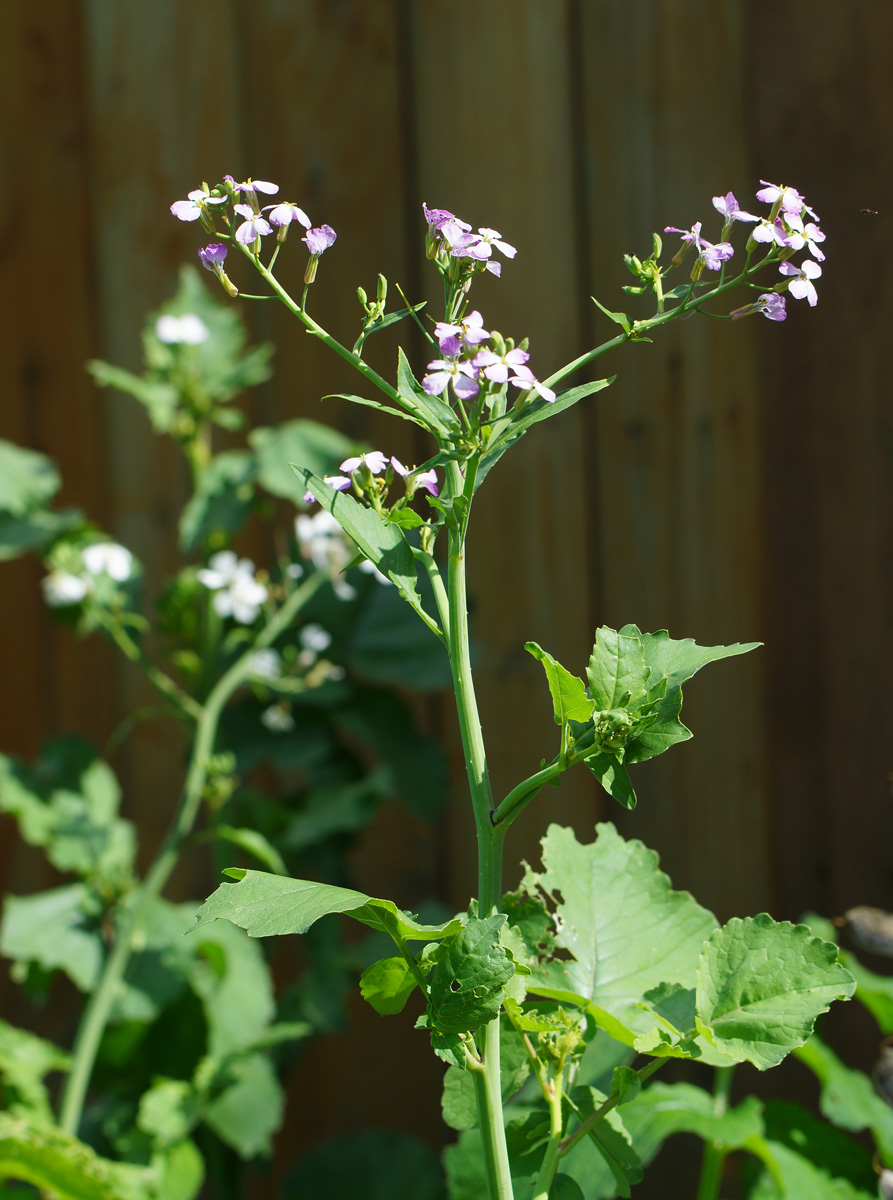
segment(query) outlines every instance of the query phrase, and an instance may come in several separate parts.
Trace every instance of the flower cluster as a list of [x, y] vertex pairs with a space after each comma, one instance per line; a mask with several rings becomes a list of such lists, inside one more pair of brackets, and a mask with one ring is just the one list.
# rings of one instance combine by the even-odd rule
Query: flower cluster
[[208, 328], [200, 317], [192, 313], [185, 313], [180, 316], [165, 314], [159, 316], [155, 324], [155, 334], [160, 341], [166, 344], [186, 344], [197, 345], [206, 341], [210, 335]]
[[432, 396], [439, 396], [449, 389], [461, 400], [470, 400], [488, 392], [501, 390], [508, 383], [523, 393], [534, 392], [550, 403], [556, 399], [554, 391], [539, 382], [527, 365], [529, 354], [525, 348], [507, 346], [500, 335], [491, 333], [484, 328], [481, 313], [475, 310], [457, 323], [439, 322], [435, 328], [435, 334], [442, 357], [428, 363], [428, 374], [422, 380], [423, 389]]
[[[394, 456], [388, 457], [380, 451], [371, 451], [344, 460], [340, 465], [340, 470], [346, 474], [322, 476], [325, 482], [336, 491], [346, 491], [353, 485], [358, 495], [363, 495], [378, 479], [378, 486], [373, 487], [378, 497], [383, 500], [396, 472], [404, 481], [407, 499], [411, 499], [420, 486], [436, 498], [439, 493], [437, 475], [434, 469], [422, 471], [407, 467]], [[312, 504], [317, 498], [309, 491], [302, 496], [305, 503]]]
[[[260, 253], [262, 239], [275, 233], [277, 243], [285, 242], [291, 222], [296, 222], [307, 231], [303, 239], [311, 256], [305, 273], [305, 283], [313, 282], [320, 255], [335, 242], [337, 236], [332, 227], [326, 224], [314, 228], [305, 211], [294, 202], [282, 202], [261, 206], [257, 194], [274, 195], [280, 190], [278, 185], [268, 181], [250, 179], [240, 183], [230, 175], [225, 175], [222, 183], [210, 190], [206, 185], [188, 193], [188, 200], [174, 202], [170, 207], [171, 214], [184, 221], [200, 220], [206, 231], [229, 240], [233, 238], [253, 254]], [[228, 249], [222, 242], [214, 242], [198, 251], [203, 266], [216, 274], [229, 294], [235, 296], [238, 292], [226, 277], [222, 266]], [[222, 222], [224, 229], [218, 228], [218, 221]]]
[[[311, 563], [315, 569], [329, 576], [336, 596], [346, 601], [356, 598], [356, 590], [343, 576], [343, 572], [357, 556], [357, 547], [348, 539], [335, 517], [324, 509], [312, 514], [301, 513], [295, 519], [295, 533], [301, 555]], [[374, 575], [381, 583], [390, 584], [389, 580], [368, 559], [356, 564], [360, 570]], [[300, 574], [301, 568], [297, 563], [290, 573], [294, 578]]]
[[[787, 278], [772, 291], [761, 294], [756, 302], [735, 310], [730, 316], [737, 318], [757, 312], [774, 321], [782, 321], [786, 318], [784, 291], [796, 298], [806, 298], [811, 307], [817, 303], [817, 292], [813, 281], [822, 275], [821, 263], [826, 258], [820, 246], [826, 237], [817, 224], [819, 217], [795, 188], [760, 180], [763, 186], [755, 193], [757, 200], [770, 205], [770, 213], [764, 217], [741, 209], [733, 193], [713, 197], [713, 205], [723, 218], [722, 241], [713, 244], [701, 236], [701, 223], [697, 222], [689, 231], [667, 226], [665, 232], [681, 233], [682, 245], [673, 261], [677, 266], [694, 247], [698, 256], [692, 272], [692, 280], [697, 281], [704, 270], [716, 271], [732, 258], [735, 250], [726, 239], [733, 224], [737, 221], [755, 224], [747, 243], [748, 255], [761, 245], [767, 246], [779, 263], [779, 272]], [[811, 256], [798, 265], [788, 262], [790, 256], [805, 248]]]
[[239, 559], [234, 552], [227, 550], [216, 554], [210, 559], [209, 566], [198, 571], [197, 578], [205, 587], [214, 592], [212, 603], [215, 610], [222, 618], [231, 617], [240, 624], [251, 625], [259, 614], [261, 605], [268, 599], [268, 588], [256, 579], [254, 564], [248, 558]]
[[483, 227], [474, 232], [471, 225], [459, 219], [446, 209], [430, 209], [423, 203], [423, 211], [428, 227], [426, 238], [426, 253], [428, 258], [437, 262], [442, 271], [453, 279], [468, 277], [480, 271], [486, 270], [498, 277], [501, 273], [501, 263], [492, 259], [494, 248], [510, 259], [515, 257], [516, 249], [502, 239], [502, 235], [495, 229]]
[[68, 571], [57, 568], [51, 571], [42, 581], [42, 587], [47, 604], [51, 607], [62, 607], [80, 603], [85, 597], [93, 592], [97, 579], [104, 577], [121, 584], [130, 578], [133, 570], [133, 558], [129, 550], [119, 544], [110, 542], [98, 542], [87, 546], [80, 551], [80, 570]]

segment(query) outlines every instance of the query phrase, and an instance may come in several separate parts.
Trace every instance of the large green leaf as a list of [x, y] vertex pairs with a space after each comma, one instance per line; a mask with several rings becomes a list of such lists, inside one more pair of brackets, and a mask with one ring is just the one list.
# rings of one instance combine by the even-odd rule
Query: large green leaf
[[525, 644], [525, 649], [543, 665], [553, 702], [554, 720], [563, 727], [570, 720], [581, 722], [587, 721], [591, 715], [594, 707], [593, 702], [586, 694], [585, 686], [582, 680], [573, 675], [535, 642], [530, 641]]
[[397, 389], [400, 404], [424, 427], [436, 435], [457, 435], [461, 433], [460, 419], [447, 402], [438, 396], [432, 396], [427, 393], [413, 375], [403, 349], [398, 348]]
[[803, 1046], [794, 1050], [795, 1056], [815, 1073], [821, 1084], [820, 1108], [826, 1118], [840, 1128], [856, 1132], [869, 1129], [886, 1163], [893, 1166], [893, 1110], [876, 1092], [870, 1078], [862, 1072], [847, 1067], [821, 1039], [814, 1035]]
[[207, 1105], [203, 1112], [203, 1120], [226, 1144], [230, 1146], [244, 1159], [251, 1159], [259, 1155], [268, 1156], [271, 1150], [273, 1135], [282, 1123], [285, 1101], [283, 1092], [269, 1058], [262, 1054], [254, 1054], [237, 1060], [231, 1068], [232, 1082], [218, 1097]]
[[848, 971], [837, 962], [837, 946], [813, 936], [807, 926], [773, 921], [767, 914], [751, 918], [734, 918], [712, 934], [703, 947], [698, 968], [697, 1009], [700, 1031], [723, 1053], [737, 1061], [749, 1060], [761, 1070], [775, 1065], [810, 1036], [816, 1017], [827, 1010], [833, 1000], [850, 998], [856, 983]]
[[103, 957], [103, 949], [99, 930], [86, 913], [91, 904], [91, 895], [83, 884], [75, 884], [24, 897], [8, 896], [4, 904], [2, 928], [0, 935], [0, 953], [12, 959], [36, 963], [45, 970], [62, 969], [83, 992], [91, 991], [98, 981]]
[[311, 420], [296, 419], [274, 427], [257, 428], [248, 435], [248, 440], [255, 452], [257, 465], [257, 482], [269, 493], [299, 503], [306, 489], [290, 467], [289, 463], [297, 463], [318, 476], [332, 473], [340, 462], [358, 452], [358, 444], [333, 428]]
[[202, 999], [208, 1025], [208, 1051], [215, 1059], [252, 1045], [261, 1038], [274, 1016], [275, 1010], [272, 982], [262, 948], [231, 924], [215, 924], [203, 928], [188, 940], [196, 957], [191, 975], [191, 986]]
[[195, 546], [216, 533], [224, 533], [228, 539], [235, 535], [245, 522], [252, 511], [257, 464], [253, 453], [237, 450], [218, 454], [201, 474], [197, 490], [183, 510], [179, 525], [180, 548], [185, 553], [191, 552]]
[[427, 941], [439, 940], [461, 929], [462, 922], [457, 918], [439, 925], [421, 925], [409, 914], [398, 909], [392, 901], [373, 898], [359, 891], [303, 880], [292, 879], [261, 872], [230, 869], [227, 873], [239, 881], [221, 885], [197, 912], [195, 930], [215, 919], [223, 918], [247, 930], [250, 936], [257, 937], [306, 932], [321, 917], [333, 913], [344, 913], [377, 930], [396, 938]]
[[523, 885], [531, 894], [542, 888], [548, 895], [561, 897], [556, 906], [559, 927], [555, 944], [573, 956], [567, 961], [556, 960], [535, 969], [527, 980], [528, 992], [589, 1005], [610, 1035], [628, 1045], [660, 1024], [644, 1005], [645, 994], [663, 983], [694, 987], [700, 949], [717, 924], [714, 916], [695, 902], [690, 893], [673, 891], [668, 877], [658, 869], [658, 856], [637, 841], [625, 842], [611, 824], [597, 825], [597, 841], [580, 845], [571, 830], [552, 824], [543, 840], [543, 872], [528, 872]]
[[60, 486], [61, 480], [56, 466], [47, 456], [32, 450], [23, 448], [4, 440], [0, 440], [0, 512], [20, 517], [48, 504]]
[[640, 631], [637, 626], [630, 624], [619, 630], [620, 635], [641, 639], [646, 665], [650, 668], [649, 689], [653, 689], [660, 679], [667, 679], [666, 693], [656, 710], [656, 719], [645, 729], [631, 738], [625, 748], [625, 763], [644, 761], [661, 753], [675, 743], [690, 738], [691, 733], [678, 718], [682, 705], [682, 685], [707, 663], [748, 652], [758, 647], [761, 643], [750, 643], [708, 647], [699, 646], [691, 639], [671, 639], [665, 630], [647, 634]]

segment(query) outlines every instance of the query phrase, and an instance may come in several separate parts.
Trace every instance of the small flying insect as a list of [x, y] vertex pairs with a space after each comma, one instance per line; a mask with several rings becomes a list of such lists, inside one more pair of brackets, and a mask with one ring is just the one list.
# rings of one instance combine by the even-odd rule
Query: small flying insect
[[879, 215], [878, 210], [874, 210], [869, 208], [860, 208], [860, 213], [868, 215]]

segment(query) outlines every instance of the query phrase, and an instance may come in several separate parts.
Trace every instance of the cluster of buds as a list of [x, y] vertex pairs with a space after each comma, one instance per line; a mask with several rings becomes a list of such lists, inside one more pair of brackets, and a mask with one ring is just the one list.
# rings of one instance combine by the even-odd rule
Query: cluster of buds
[[[749, 258], [760, 246], [769, 247], [768, 257], [778, 261], [780, 274], [786, 278], [771, 291], [761, 294], [756, 301], [729, 314], [735, 319], [757, 312], [774, 321], [783, 321], [786, 316], [784, 292], [789, 292], [794, 298], [807, 300], [811, 307], [818, 302], [814, 282], [822, 273], [821, 263], [825, 257], [820, 245], [826, 239], [818, 224], [818, 216], [795, 188], [761, 180], [762, 186], [755, 194], [758, 200], [771, 206], [768, 216], [761, 216], [741, 209], [733, 193], [713, 197], [713, 206], [724, 219], [720, 242], [712, 243], [701, 235], [701, 223], [697, 222], [688, 230], [668, 226], [665, 231], [681, 234], [682, 244], [672, 262], [678, 266], [693, 248], [697, 256], [691, 275], [692, 282], [697, 282], [704, 271], [718, 271], [734, 256], [734, 248], [727, 239], [735, 222], [754, 223], [745, 248]], [[791, 256], [805, 248], [811, 255], [799, 264], [790, 263]]]
[[422, 386], [429, 395], [440, 396], [449, 389], [461, 401], [486, 400], [492, 408], [495, 395], [503, 396], [507, 384], [515, 387], [520, 393], [519, 401], [522, 405], [531, 394], [536, 394], [552, 404], [556, 397], [554, 391], [539, 382], [527, 365], [529, 358], [525, 340], [517, 347], [503, 339], [501, 335], [485, 330], [481, 313], [475, 310], [456, 323], [438, 322], [435, 328], [435, 334], [442, 357], [428, 363], [428, 373], [422, 380]]
[[[296, 222], [307, 231], [303, 239], [310, 253], [304, 277], [306, 284], [314, 281], [320, 255], [335, 242], [337, 235], [330, 225], [314, 227], [304, 210], [293, 202], [281, 202], [262, 206], [257, 194], [274, 195], [279, 191], [278, 185], [267, 181], [250, 179], [240, 183], [230, 175], [225, 175], [222, 183], [210, 189], [207, 184], [188, 193], [188, 199], [174, 202], [170, 207], [171, 213], [182, 221], [199, 221], [209, 234], [229, 240], [234, 239], [254, 255], [260, 255], [263, 239], [274, 234], [278, 244], [285, 242], [291, 222]], [[214, 242], [198, 252], [203, 266], [217, 275], [228, 294], [234, 296], [239, 293], [226, 275], [223, 266], [228, 249], [223, 242]]]
[[501, 275], [501, 264], [493, 259], [493, 252], [496, 248], [508, 259], [514, 258], [517, 249], [504, 241], [497, 230], [484, 227], [474, 232], [471, 226], [445, 209], [430, 209], [423, 203], [423, 211], [428, 226], [426, 236], [426, 254], [451, 281], [464, 284], [464, 291], [468, 290], [472, 276], [485, 270], [497, 276]]

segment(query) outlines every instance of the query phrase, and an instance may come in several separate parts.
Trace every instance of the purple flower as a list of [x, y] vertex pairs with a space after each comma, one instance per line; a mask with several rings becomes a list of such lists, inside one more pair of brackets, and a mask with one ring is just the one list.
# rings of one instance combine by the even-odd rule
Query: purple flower
[[217, 273], [218, 268], [221, 268], [228, 252], [226, 245], [218, 243], [212, 243], [206, 247], [198, 249], [198, 255], [203, 266], [206, 270]]
[[712, 198], [713, 206], [723, 217], [727, 227], [737, 220], [748, 221], [758, 221], [758, 217], [740, 209], [734, 194], [730, 191], [724, 196], [716, 196]]
[[283, 203], [273, 206], [268, 206], [262, 211], [269, 212], [269, 220], [271, 224], [281, 227], [288, 226], [293, 220], [297, 220], [306, 229], [310, 229], [311, 225], [310, 219], [299, 206], [289, 203]]
[[784, 295], [774, 292], [761, 294], [755, 302], [732, 311], [730, 315], [733, 320], [755, 313], [760, 313], [769, 319], [775, 321], [782, 321], [786, 319], [786, 303]]
[[756, 193], [756, 198], [772, 205], [779, 203], [781, 212], [799, 214], [805, 210], [815, 221], [819, 219], [813, 210], [807, 205], [803, 196], [794, 188], [782, 185], [776, 185], [764, 180], [759, 181], [765, 186]]
[[700, 232], [702, 223], [697, 221], [690, 230], [686, 230], [674, 227], [665, 227], [664, 232], [675, 232], [681, 234], [681, 240], [688, 247], [694, 246], [699, 249], [701, 244]]
[[814, 222], [810, 222], [804, 225], [802, 218], [799, 214], [788, 213], [785, 218], [785, 224], [788, 229], [786, 244], [796, 252], [806, 246], [813, 257], [819, 262], [823, 262], [826, 256], [816, 243], [825, 241], [825, 235]]
[[556, 399], [556, 393], [551, 389], [540, 383], [534, 376], [531, 370], [522, 364], [515, 368], [515, 374], [507, 381], [512, 385], [523, 391], [533, 390], [549, 403], [554, 403]]
[[388, 460], [381, 451], [372, 451], [365, 454], [348, 458], [340, 464], [341, 470], [351, 473], [358, 469], [363, 463], [367, 466], [372, 475], [379, 475], [385, 470]]
[[416, 472], [404, 466], [397, 458], [392, 456], [390, 461], [394, 470], [405, 479], [409, 478], [407, 485], [407, 494], [411, 496], [418, 487], [423, 487], [436, 498], [439, 493], [436, 472], [433, 468], [424, 472]]
[[788, 287], [790, 294], [796, 298], [806, 298], [810, 306], [815, 306], [817, 302], [817, 293], [812, 280], [821, 276], [822, 268], [811, 259], [807, 259], [799, 267], [789, 262], [782, 262], [779, 267], [780, 273], [792, 277]]
[[248, 181], [241, 183], [236, 183], [231, 175], [225, 175], [224, 179], [231, 184], [233, 191], [242, 192], [248, 194], [259, 191], [265, 194], [275, 194], [279, 189], [279, 185], [265, 181], [248, 179]]
[[465, 229], [470, 229], [471, 227], [460, 221], [452, 213], [447, 210], [439, 209], [429, 209], [423, 202], [423, 212], [431, 232], [438, 231], [448, 222], [453, 222]]
[[509, 379], [509, 375], [513, 373], [517, 376], [520, 367], [528, 361], [530, 355], [518, 347], [502, 355], [486, 350], [480, 351], [473, 360], [473, 365], [477, 368], [483, 370], [484, 376], [492, 382], [500, 384], [504, 383]]
[[436, 360], [428, 363], [428, 370], [434, 373], [423, 377], [422, 386], [429, 395], [441, 395], [451, 382], [455, 394], [462, 399], [470, 399], [479, 393], [479, 386], [472, 363], [446, 360]]
[[235, 234], [237, 241], [246, 246], [256, 241], [259, 237], [267, 235], [273, 232], [272, 227], [262, 215], [254, 212], [251, 206], [246, 204], [238, 204], [234, 206], [234, 210], [246, 219], [238, 229]]
[[713, 244], [702, 239], [700, 257], [706, 269], [712, 271], [719, 270], [722, 264], [730, 260], [734, 253], [732, 245], [728, 242]]
[[772, 223], [766, 219], [760, 219], [750, 236], [751, 241], [758, 243], [774, 243], [782, 247], [787, 247], [787, 232], [781, 220], [777, 218]]
[[212, 197], [206, 189], [196, 189], [188, 193], [188, 200], [174, 202], [170, 207], [171, 213], [182, 221], [194, 221], [202, 217], [202, 204], [221, 204], [226, 202], [226, 197]]
[[307, 235], [302, 239], [308, 247], [312, 255], [319, 256], [335, 242], [337, 236], [332, 227], [326, 224], [320, 227], [308, 229]]
[[[349, 476], [335, 475], [323, 475], [323, 481], [336, 491], [345, 491], [351, 486], [351, 480]], [[302, 498], [303, 502], [307, 504], [312, 504], [316, 502], [316, 498], [311, 491], [306, 491]]]

